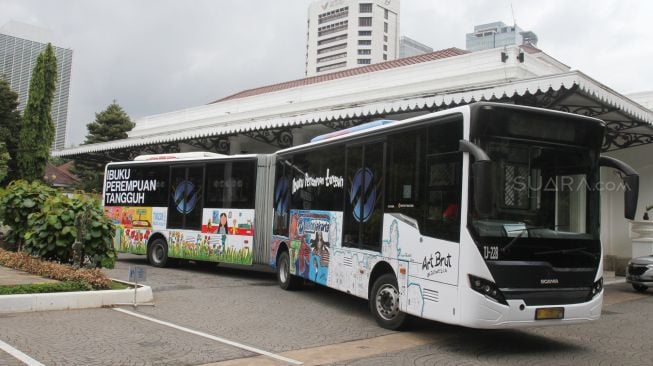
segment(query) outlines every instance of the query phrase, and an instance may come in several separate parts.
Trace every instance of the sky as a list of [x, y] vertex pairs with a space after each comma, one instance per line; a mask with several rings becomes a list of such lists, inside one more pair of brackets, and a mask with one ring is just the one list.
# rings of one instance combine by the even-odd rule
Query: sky
[[[77, 145], [85, 139], [87, 125], [115, 99], [133, 119], [198, 106], [242, 90], [304, 77], [307, 11], [310, 0], [77, 0], [0, 0], [0, 26], [12, 19], [48, 29], [56, 40], [53, 44], [74, 49], [69, 108], [67, 146]], [[400, 33], [438, 50], [451, 47], [465, 48], [465, 34], [473, 31], [474, 25], [498, 21], [510, 24], [514, 21], [523, 29], [535, 32], [539, 38], [538, 47], [560, 61], [621, 93], [653, 90], [653, 34], [650, 30], [653, 0], [548, 0], [467, 0], [463, 1], [425, 0], [401, 0]]]

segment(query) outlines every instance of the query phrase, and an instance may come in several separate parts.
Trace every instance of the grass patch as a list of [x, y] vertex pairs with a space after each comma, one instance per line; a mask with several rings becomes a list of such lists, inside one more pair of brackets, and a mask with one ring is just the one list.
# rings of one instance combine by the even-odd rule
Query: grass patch
[[80, 282], [68, 281], [70, 282], [54, 283], [22, 284], [20, 285], [6, 285], [0, 286], [0, 295], [26, 294], [43, 293], [65, 292], [84, 291], [89, 291], [93, 289], [88, 284]]
[[[91, 291], [93, 290], [89, 285], [82, 282], [68, 281], [69, 282], [49, 283], [28, 284], [14, 285], [0, 285], [0, 295], [28, 294], [43, 293], [68, 292], [85, 291]], [[132, 288], [128, 285], [118, 282], [112, 281], [111, 290], [122, 290]]]
[[119, 282], [112, 281], [111, 291], [112, 290], [120, 290], [134, 288], [130, 286]]
[[177, 258], [203, 261], [207, 261], [248, 265], [252, 265], [253, 253], [247, 248], [237, 249], [230, 247], [223, 251], [216, 250], [203, 243], [203, 244], [186, 247], [179, 245], [172, 245], [169, 250], [169, 256], [173, 258]]

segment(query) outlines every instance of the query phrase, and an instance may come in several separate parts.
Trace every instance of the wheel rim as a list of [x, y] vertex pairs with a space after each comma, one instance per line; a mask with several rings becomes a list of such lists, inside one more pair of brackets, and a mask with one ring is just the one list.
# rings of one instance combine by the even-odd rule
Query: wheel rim
[[286, 283], [288, 276], [288, 263], [284, 256], [281, 259], [279, 275], [280, 280], [282, 283]]
[[162, 245], [158, 243], [154, 245], [153, 250], [153, 254], [152, 258], [154, 262], [158, 264], [162, 262], [164, 257], [164, 249]]
[[384, 284], [378, 289], [376, 297], [376, 306], [377, 312], [383, 319], [387, 320], [391, 320], [395, 318], [399, 313], [399, 294], [395, 286], [388, 284]]

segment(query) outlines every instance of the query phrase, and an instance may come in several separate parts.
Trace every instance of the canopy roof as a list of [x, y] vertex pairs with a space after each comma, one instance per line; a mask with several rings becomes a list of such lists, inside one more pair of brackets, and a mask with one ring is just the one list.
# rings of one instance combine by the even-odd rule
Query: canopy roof
[[579, 71], [569, 71], [568, 67], [533, 47], [522, 48], [516, 46], [506, 49], [496, 49], [471, 53], [460, 52], [450, 49], [434, 52], [432, 56], [414, 57], [407, 61], [397, 60], [362, 68], [247, 90], [203, 106], [144, 118], [136, 121], [136, 126], [127, 139], [81, 146], [53, 152], [53, 156], [68, 157], [165, 144], [172, 144], [202, 139], [254, 134], [261, 131], [292, 130], [301, 127], [355, 119], [380, 118], [407, 112], [428, 112], [479, 101], [495, 101], [530, 105], [567, 111], [597, 117], [606, 121], [610, 130], [604, 149], [609, 150], [653, 142], [653, 112], [647, 109]]

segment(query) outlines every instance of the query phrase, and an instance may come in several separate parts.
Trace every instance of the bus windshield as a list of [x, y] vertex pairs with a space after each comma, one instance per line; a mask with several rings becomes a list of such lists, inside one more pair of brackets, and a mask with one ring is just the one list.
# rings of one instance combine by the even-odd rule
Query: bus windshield
[[587, 240], [599, 240], [599, 219], [597, 211], [599, 195], [596, 191], [598, 177], [594, 168], [594, 160], [588, 149], [567, 146], [540, 144], [512, 139], [492, 137], [485, 141], [484, 148], [494, 164], [493, 186], [494, 192], [492, 213], [483, 217], [472, 215], [471, 228], [478, 237], [535, 238]]
[[542, 110], [510, 109], [494, 106], [481, 106], [472, 118], [470, 138], [487, 153], [491, 161], [491, 211], [481, 214], [474, 208], [473, 187], [470, 191], [468, 228], [485, 259], [491, 261], [516, 261], [522, 263], [545, 263], [556, 268], [595, 268], [599, 263], [601, 247], [599, 237], [600, 213], [599, 174], [598, 159], [603, 139], [604, 126], [600, 121]]

